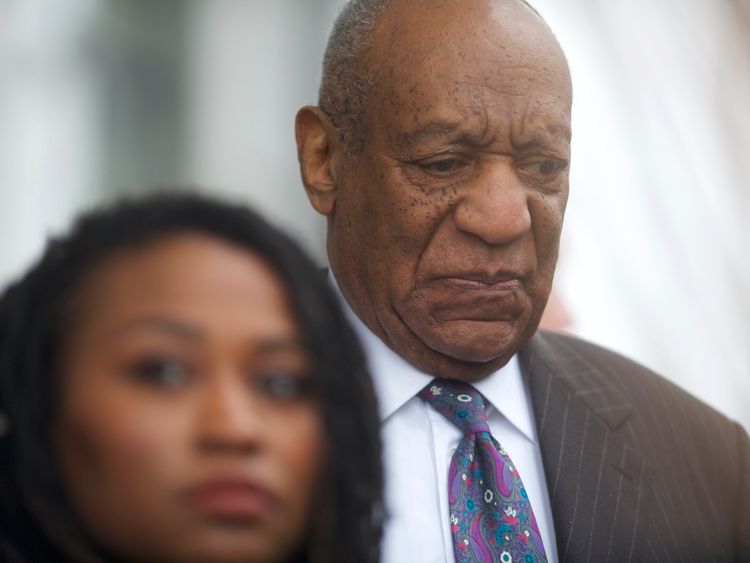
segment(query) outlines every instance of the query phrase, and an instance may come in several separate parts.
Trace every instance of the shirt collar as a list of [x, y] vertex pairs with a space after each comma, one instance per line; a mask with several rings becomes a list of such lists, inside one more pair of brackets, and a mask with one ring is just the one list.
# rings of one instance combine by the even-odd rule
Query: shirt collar
[[[380, 419], [385, 422], [432, 380], [434, 376], [424, 373], [410, 364], [387, 346], [358, 318], [349, 305], [340, 290], [333, 274], [329, 267], [328, 278], [340, 300], [346, 315], [366, 353], [368, 367], [371, 374], [378, 399]], [[488, 415], [495, 409], [532, 442], [536, 441], [531, 405], [516, 354], [505, 366], [474, 384], [488, 402]]]
[[520, 367], [517, 353], [503, 367], [474, 384], [490, 404], [488, 408], [488, 414], [491, 414], [493, 407], [503, 416], [529, 440], [536, 443], [535, 424], [533, 418], [533, 411], [529, 395]]

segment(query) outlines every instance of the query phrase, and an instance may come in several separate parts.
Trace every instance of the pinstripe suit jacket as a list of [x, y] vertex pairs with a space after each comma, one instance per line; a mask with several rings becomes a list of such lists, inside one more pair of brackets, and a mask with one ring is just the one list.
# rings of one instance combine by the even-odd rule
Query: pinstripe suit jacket
[[570, 337], [539, 331], [520, 352], [521, 366], [531, 391], [561, 562], [612, 562], [729, 561], [750, 562], [750, 440], [742, 428], [661, 377], [635, 363], [609, 351]]

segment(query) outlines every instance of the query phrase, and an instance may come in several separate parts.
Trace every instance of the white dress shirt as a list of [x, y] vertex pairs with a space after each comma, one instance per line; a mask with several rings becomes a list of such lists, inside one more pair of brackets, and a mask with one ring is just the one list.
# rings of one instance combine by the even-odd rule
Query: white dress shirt
[[[362, 323], [349, 307], [339, 290], [333, 275], [328, 275], [366, 352], [379, 403], [385, 474], [385, 503], [388, 514], [382, 547], [382, 563], [455, 563], [449, 519], [447, 478], [452, 455], [463, 435], [460, 430], [415, 395], [434, 377], [416, 369], [390, 349]], [[549, 499], [530, 400], [515, 355], [503, 368], [474, 384], [487, 400], [488, 423], [492, 434], [509, 454], [521, 476], [534, 512], [549, 561], [557, 563], [557, 553]]]

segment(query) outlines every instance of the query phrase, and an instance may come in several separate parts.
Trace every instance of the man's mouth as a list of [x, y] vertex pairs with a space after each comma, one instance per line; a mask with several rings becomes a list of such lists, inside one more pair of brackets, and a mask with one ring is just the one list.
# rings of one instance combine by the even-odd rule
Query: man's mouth
[[517, 318], [525, 309], [528, 298], [526, 294], [525, 275], [514, 271], [487, 272], [463, 270], [443, 273], [429, 277], [427, 281], [415, 294], [415, 303], [426, 308], [430, 317], [439, 322], [457, 321], [508, 322]]
[[503, 271], [491, 273], [482, 271], [464, 271], [460, 272], [451, 272], [434, 276], [429, 281], [461, 290], [476, 291], [505, 292], [521, 289], [523, 285], [523, 275], [518, 272], [510, 271]]
[[522, 286], [521, 280], [517, 278], [506, 278], [498, 279], [488, 278], [478, 279], [469, 277], [455, 276], [451, 276], [438, 279], [438, 281], [461, 290], [478, 291], [505, 292], [519, 290]]

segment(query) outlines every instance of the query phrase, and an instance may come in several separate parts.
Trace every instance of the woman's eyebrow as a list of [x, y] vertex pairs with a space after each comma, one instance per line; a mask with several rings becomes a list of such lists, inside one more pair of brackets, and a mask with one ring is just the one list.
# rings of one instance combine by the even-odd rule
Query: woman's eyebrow
[[133, 331], [145, 329], [165, 333], [183, 340], [197, 340], [202, 336], [203, 332], [197, 327], [187, 322], [173, 318], [160, 316], [144, 316], [131, 319], [119, 326], [110, 333], [109, 337], [114, 338], [118, 338]]
[[[206, 334], [201, 329], [185, 321], [169, 317], [155, 316], [145, 316], [131, 319], [113, 330], [107, 338], [119, 338], [135, 331], [153, 331], [163, 333], [181, 340], [190, 341], [200, 340]], [[271, 355], [287, 353], [307, 353], [307, 349], [302, 340], [296, 334], [286, 335], [285, 334], [260, 336], [252, 341], [250, 345], [256, 354], [265, 355]]]
[[275, 337], [263, 338], [254, 343], [253, 347], [258, 354], [277, 354], [290, 352], [295, 353], [307, 353], [307, 349], [300, 338], [295, 337]]

